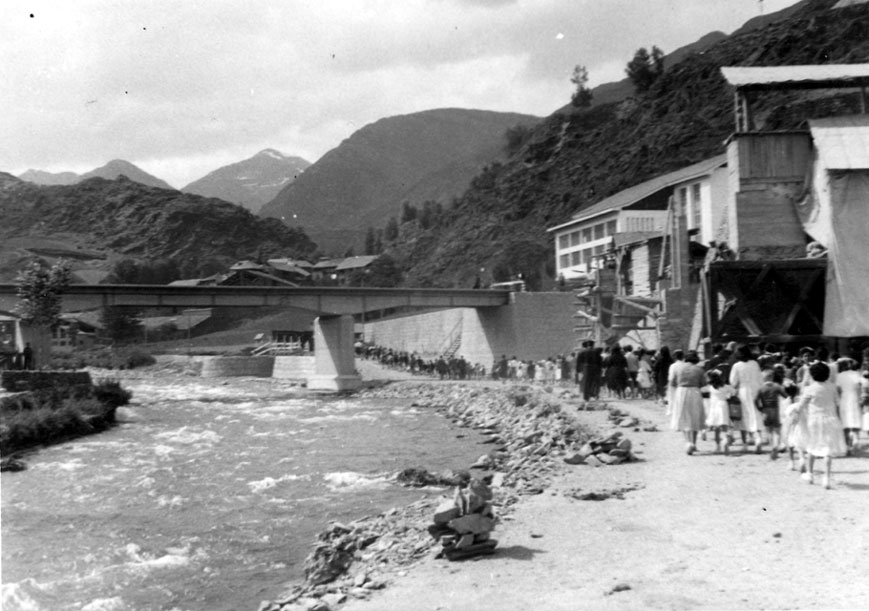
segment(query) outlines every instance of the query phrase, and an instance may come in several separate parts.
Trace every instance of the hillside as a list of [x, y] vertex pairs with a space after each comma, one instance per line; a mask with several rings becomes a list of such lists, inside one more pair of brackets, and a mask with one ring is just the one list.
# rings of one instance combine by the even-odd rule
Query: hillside
[[0, 281], [11, 281], [22, 258], [34, 254], [48, 258], [63, 257], [73, 260], [76, 268], [106, 270], [121, 257], [141, 260], [174, 259], [189, 277], [212, 272], [240, 259], [274, 256], [301, 256], [314, 252], [315, 246], [301, 230], [288, 227], [273, 219], [261, 219], [239, 206], [218, 200], [172, 190], [146, 186], [122, 177], [117, 180], [93, 178], [68, 186], [41, 186], [22, 181], [8, 174], [0, 173], [0, 273]]
[[[733, 129], [732, 92], [718, 69], [727, 65], [768, 65], [869, 62], [869, 4], [831, 10], [837, 0], [810, 0], [787, 17], [732, 36], [668, 68], [647, 94], [580, 112], [554, 114], [536, 127], [527, 144], [505, 164], [490, 167], [439, 221], [427, 230], [411, 225], [402, 226], [401, 239], [388, 250], [404, 266], [408, 286], [471, 286], [480, 269], [485, 268], [484, 281], [491, 279], [493, 269], [502, 274], [522, 272], [541, 287], [552, 281], [552, 241], [545, 229], [570, 219], [571, 215], [616, 192], [656, 176], [724, 152], [724, 141]], [[799, 94], [766, 95], [756, 103], [757, 117], [765, 119], [768, 128], [796, 128], [807, 114], [815, 117], [859, 111], [857, 94], [835, 99]]]
[[296, 179], [311, 163], [299, 157], [287, 156], [273, 149], [265, 149], [248, 159], [219, 168], [182, 188], [182, 192], [217, 198], [240, 205], [252, 212], [257, 213], [267, 203], [276, 197], [281, 190]]
[[484, 165], [503, 156], [506, 130], [519, 124], [532, 125], [540, 119], [526, 115], [462, 109], [439, 109], [382, 119], [360, 129], [314, 164], [261, 209], [261, 215], [280, 218], [303, 227], [325, 252], [343, 253], [349, 244], [361, 245], [367, 227], [382, 227], [390, 216], [398, 216], [403, 201], [448, 200], [461, 194]]
[[173, 187], [164, 181], [142, 170], [135, 165], [125, 160], [116, 159], [109, 162], [103, 166], [81, 175], [71, 172], [54, 173], [38, 170], [30, 169], [21, 174], [19, 179], [39, 185], [70, 185], [95, 177], [113, 180], [123, 175], [129, 179], [144, 185], [165, 189], [173, 189]]

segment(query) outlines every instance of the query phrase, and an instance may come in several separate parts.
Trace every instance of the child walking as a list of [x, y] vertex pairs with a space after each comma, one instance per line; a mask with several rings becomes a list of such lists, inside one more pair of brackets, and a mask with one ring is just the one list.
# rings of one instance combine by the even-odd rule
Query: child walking
[[724, 454], [728, 454], [731, 441], [728, 431], [731, 424], [730, 420], [728, 398], [735, 396], [736, 392], [730, 385], [724, 383], [721, 370], [714, 369], [707, 373], [708, 386], [706, 387], [709, 393], [708, 408], [706, 423], [707, 428], [713, 431], [716, 444], [716, 452], [722, 452], [721, 437], [724, 441], [723, 448]]
[[771, 443], [770, 459], [775, 460], [778, 455], [781, 438], [780, 399], [788, 397], [782, 386], [774, 381], [775, 373], [772, 369], [767, 369], [762, 372], [763, 383], [759, 389], [756, 401], [757, 406], [763, 415], [763, 424]]
[[837, 416], [837, 391], [835, 385], [829, 382], [830, 368], [825, 362], [816, 361], [809, 366], [809, 375], [812, 381], [804, 388], [799, 401], [799, 410], [806, 413], [806, 439], [807, 471], [803, 476], [810, 484], [814, 482], [814, 458], [824, 458], [825, 466], [823, 484], [827, 490], [831, 487], [832, 457], [845, 455], [847, 450], [840, 420]]

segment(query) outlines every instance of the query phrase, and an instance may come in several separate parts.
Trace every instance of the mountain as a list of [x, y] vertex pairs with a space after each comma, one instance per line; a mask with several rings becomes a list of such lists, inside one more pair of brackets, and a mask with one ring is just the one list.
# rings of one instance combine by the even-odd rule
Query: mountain
[[109, 162], [103, 166], [81, 175], [71, 172], [52, 173], [43, 171], [30, 169], [18, 176], [21, 180], [40, 185], [71, 185], [90, 178], [98, 177], [110, 180], [115, 179], [122, 175], [136, 182], [149, 186], [166, 189], [173, 189], [173, 187], [164, 181], [149, 174], [128, 161], [116, 159]]
[[150, 187], [123, 177], [113, 180], [93, 177], [69, 186], [39, 186], [0, 172], [0, 280], [9, 282], [14, 278], [16, 266], [24, 256], [33, 254], [50, 258], [62, 257], [74, 260], [77, 268], [109, 270], [120, 258], [148, 261], [167, 259], [175, 261], [187, 277], [209, 274], [242, 259], [259, 259], [275, 256], [299, 257], [312, 254], [316, 247], [301, 229], [291, 228], [274, 219], [262, 219], [237, 205], [175, 190]]
[[20, 179], [29, 182], [42, 185], [66, 185], [73, 184], [80, 179], [79, 175], [73, 172], [66, 172], [54, 173], [33, 169], [29, 169], [19, 176]]
[[132, 181], [148, 186], [155, 187], [162, 189], [175, 189], [171, 185], [160, 179], [153, 176], [142, 170], [133, 164], [124, 160], [117, 159], [109, 162], [103, 166], [81, 175], [80, 180], [85, 180], [96, 177], [113, 180], [121, 176], [125, 176]]
[[[540, 288], [552, 281], [552, 240], [546, 229], [569, 220], [571, 216], [608, 196], [649, 179], [725, 152], [724, 142], [733, 130], [733, 91], [721, 75], [720, 66], [761, 66], [869, 62], [869, 4], [834, 9], [837, 0], [809, 0], [787, 15], [734, 34], [670, 66], [648, 91], [618, 102], [553, 114], [536, 126], [523, 146], [501, 166], [491, 166], [472, 180], [472, 185], [436, 222], [420, 223], [412, 221], [399, 226], [399, 238], [386, 250], [403, 269], [408, 286], [471, 286], [483, 267], [487, 278], [521, 273]], [[860, 112], [859, 93], [828, 93], [813, 91], [761, 95], [753, 103], [754, 117], [768, 129], [799, 129], [805, 118]]]
[[518, 124], [533, 125], [540, 119], [528, 115], [461, 109], [439, 109], [386, 118], [361, 128], [315, 163], [262, 208], [260, 215], [280, 218], [302, 226], [325, 252], [342, 253], [351, 245], [360, 246], [368, 227], [382, 227], [390, 216], [397, 216], [404, 201], [419, 204], [426, 200], [448, 201], [462, 193], [483, 166], [504, 156], [505, 132]]
[[185, 186], [181, 191], [209, 197], [214, 197], [240, 205], [256, 213], [268, 202], [275, 198], [282, 188], [293, 182], [311, 163], [299, 157], [289, 157], [273, 149], [265, 149], [249, 159], [222, 167]]

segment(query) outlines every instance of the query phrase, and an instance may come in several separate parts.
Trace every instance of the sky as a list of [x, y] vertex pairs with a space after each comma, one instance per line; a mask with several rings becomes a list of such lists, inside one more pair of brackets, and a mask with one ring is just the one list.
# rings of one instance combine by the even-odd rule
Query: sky
[[382, 118], [444, 107], [471, 108], [545, 116], [567, 103], [574, 88], [569, 79], [576, 64], [587, 67], [590, 87], [624, 78], [624, 67], [638, 48], [655, 45], [668, 53], [716, 29], [729, 34], [753, 16], [782, 9], [794, 0], [162, 0], [2, 0], [0, 12], [0, 170], [18, 175], [28, 169], [85, 173], [114, 159], [124, 159], [179, 188], [222, 166], [243, 160], [268, 147], [314, 162], [361, 127]]

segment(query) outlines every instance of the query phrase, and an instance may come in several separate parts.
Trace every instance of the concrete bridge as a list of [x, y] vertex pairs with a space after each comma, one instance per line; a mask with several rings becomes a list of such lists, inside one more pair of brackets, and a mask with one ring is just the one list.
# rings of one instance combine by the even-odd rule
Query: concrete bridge
[[[315, 374], [308, 381], [308, 388], [330, 390], [354, 389], [361, 382], [355, 372], [354, 355], [353, 315], [393, 308], [488, 308], [509, 305], [510, 291], [459, 289], [413, 289], [322, 287], [190, 286], [151, 285], [71, 285], [63, 292], [63, 311], [81, 311], [110, 306], [143, 308], [156, 307], [293, 307], [320, 313], [314, 322]], [[0, 310], [12, 311], [18, 301], [16, 285], [0, 284]]]

